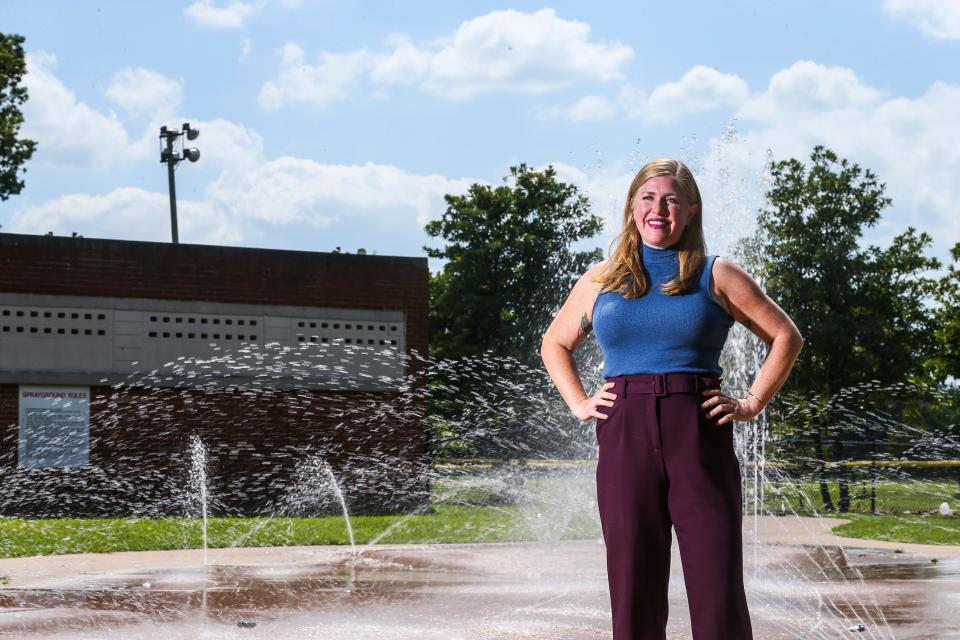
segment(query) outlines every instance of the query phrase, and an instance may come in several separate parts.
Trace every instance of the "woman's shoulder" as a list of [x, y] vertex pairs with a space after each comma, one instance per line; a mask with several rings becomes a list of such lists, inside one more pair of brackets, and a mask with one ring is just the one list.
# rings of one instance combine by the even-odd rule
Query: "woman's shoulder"
[[604, 259], [590, 266], [586, 272], [582, 275], [580, 280], [583, 284], [584, 288], [590, 290], [595, 296], [599, 294], [602, 288], [602, 283], [599, 281], [602, 275], [607, 271], [609, 264], [609, 259]]
[[609, 264], [609, 259], [604, 259], [594, 264], [584, 273], [583, 277], [589, 277], [593, 278], [598, 276], [604, 272]]
[[731, 297], [735, 297], [740, 293], [747, 290], [759, 290], [760, 288], [757, 282], [742, 266], [732, 259], [722, 256], [717, 256], [714, 261], [714, 265], [712, 270], [713, 292], [726, 303]]
[[714, 280], [719, 284], [740, 281], [744, 279], [752, 280], [752, 278], [746, 270], [735, 261], [725, 256], [711, 256], [714, 258], [712, 271]]
[[581, 304], [588, 308], [592, 308], [599, 294], [602, 287], [602, 283], [598, 282], [598, 278], [605, 270], [608, 264], [608, 260], [603, 260], [592, 265], [582, 274], [577, 282], [571, 295]]

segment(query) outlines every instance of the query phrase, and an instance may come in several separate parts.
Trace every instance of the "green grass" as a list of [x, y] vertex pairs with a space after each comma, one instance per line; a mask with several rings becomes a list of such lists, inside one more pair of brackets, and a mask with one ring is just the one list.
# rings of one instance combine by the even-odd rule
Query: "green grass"
[[[878, 482], [876, 489], [876, 509], [879, 514], [894, 515], [913, 515], [937, 511], [941, 503], [948, 502], [955, 511], [960, 507], [959, 484], [951, 481], [899, 480]], [[770, 483], [765, 486], [765, 509], [771, 513], [790, 512], [802, 515], [824, 514], [818, 483], [783, 483], [778, 486]], [[850, 484], [850, 511], [854, 513], [871, 513], [870, 485], [866, 483]], [[839, 488], [836, 482], [829, 482], [829, 488], [834, 507], [839, 504]]]
[[841, 517], [852, 519], [850, 523], [832, 528], [833, 533], [841, 536], [879, 540], [913, 543], [955, 545], [960, 544], [960, 516], [922, 515], [905, 515], [895, 516], [887, 515], [845, 514]]
[[[356, 543], [463, 543], [596, 538], [601, 534], [596, 516], [594, 479], [590, 473], [529, 478], [520, 492], [532, 501], [525, 507], [514, 504], [515, 486], [483, 476], [467, 475], [440, 478], [433, 483], [434, 513], [351, 517]], [[815, 483], [787, 484], [766, 486], [766, 511], [776, 513], [785, 505], [787, 513], [833, 515], [853, 520], [833, 530], [837, 535], [883, 540], [937, 544], [960, 544], [960, 516], [941, 516], [935, 511], [944, 500], [959, 511], [956, 482], [902, 481], [880, 483], [877, 488], [879, 515], [865, 514], [869, 509], [868, 486], [851, 485], [852, 514], [823, 514], [820, 509], [819, 487]], [[188, 549], [202, 547], [202, 529], [199, 520], [182, 518], [148, 519], [10, 519], [0, 519], [0, 557], [150, 550]], [[209, 525], [209, 547], [349, 544], [344, 518], [338, 515], [312, 518], [210, 518]], [[830, 483], [834, 501], [838, 499], [836, 483]]]
[[[350, 516], [356, 543], [463, 543], [524, 541], [547, 537], [551, 539], [574, 539], [600, 536], [599, 524], [590, 509], [554, 518], [547, 503], [536, 509], [512, 505], [506, 485], [480, 477], [466, 477], [462, 479], [442, 479], [434, 482], [434, 512], [414, 515]], [[60, 554], [201, 548], [202, 544], [202, 526], [200, 520], [184, 518], [143, 519], [130, 518], [42, 519], [0, 519], [0, 558]], [[208, 522], [208, 544], [210, 548], [270, 546], [349, 544], [348, 532], [342, 515], [311, 518], [211, 518]], [[525, 490], [549, 497], [578, 491], [592, 491], [592, 478], [574, 479], [541, 478], [528, 481]]]
[[[79, 553], [200, 548], [202, 544], [202, 526], [199, 520], [180, 518], [156, 519], [10, 519], [0, 520], [0, 557]], [[403, 516], [355, 516], [350, 519], [357, 544], [366, 544], [393, 526], [378, 542], [399, 543], [495, 542], [534, 539], [517, 507], [485, 507], [440, 505], [433, 514]], [[208, 524], [209, 547], [350, 544], [344, 519], [340, 515], [314, 518], [211, 518]], [[569, 535], [577, 536], [577, 530], [572, 530]]]
[[[784, 483], [778, 487], [768, 484], [765, 488], [765, 510], [770, 513], [795, 513], [799, 515], [819, 515], [850, 519], [850, 523], [832, 528], [833, 533], [841, 536], [868, 539], [912, 543], [937, 544], [960, 544], [960, 515], [942, 516], [938, 511], [940, 503], [946, 502], [955, 510], [960, 511], [957, 482], [921, 480], [878, 481], [876, 488], [876, 513], [871, 513], [871, 486], [867, 483], [850, 484], [850, 511], [842, 513], [824, 512], [818, 483]], [[839, 502], [839, 489], [836, 482], [829, 482], [829, 490], [835, 509]]]

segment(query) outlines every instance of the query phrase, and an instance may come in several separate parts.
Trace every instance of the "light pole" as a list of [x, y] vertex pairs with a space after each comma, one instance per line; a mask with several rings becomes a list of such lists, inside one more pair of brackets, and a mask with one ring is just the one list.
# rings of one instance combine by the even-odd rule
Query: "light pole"
[[199, 135], [198, 129], [191, 128], [189, 123], [184, 123], [181, 130], [169, 129], [165, 126], [161, 127], [160, 132], [161, 148], [160, 161], [167, 164], [170, 202], [172, 242], [175, 244], [179, 242], [178, 233], [174, 171], [176, 165], [180, 160], [187, 159], [192, 162], [196, 162], [200, 156], [200, 151], [196, 148], [182, 148], [180, 153], [174, 150], [174, 143], [180, 136], [185, 135], [187, 140], [195, 140]]

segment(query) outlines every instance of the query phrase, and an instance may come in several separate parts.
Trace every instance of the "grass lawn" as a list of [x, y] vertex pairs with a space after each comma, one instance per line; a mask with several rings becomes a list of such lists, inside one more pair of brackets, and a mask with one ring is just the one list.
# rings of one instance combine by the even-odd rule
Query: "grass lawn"
[[[0, 557], [77, 553], [198, 548], [202, 546], [202, 523], [196, 519], [178, 518], [152, 519], [90, 519], [43, 520], [13, 519], [0, 520]], [[532, 538], [515, 509], [455, 506], [438, 506], [435, 514], [404, 516], [356, 516], [350, 518], [356, 543], [365, 544], [384, 533], [378, 542], [390, 543], [411, 542], [469, 542], [523, 540]], [[315, 518], [210, 518], [208, 525], [209, 547], [349, 544], [348, 532], [341, 515]]]
[[[574, 539], [600, 536], [599, 524], [589, 509], [571, 513], [560, 504], [554, 505], [563, 517], [553, 517], [549, 504], [527, 507], [503, 503], [502, 484], [470, 478], [463, 482], [441, 480], [434, 485], [434, 495], [442, 495], [434, 506], [434, 513], [374, 516], [357, 515], [350, 517], [355, 543], [455, 543], [523, 541], [542, 539]], [[202, 526], [200, 520], [187, 518], [142, 519], [132, 518], [38, 519], [0, 518], [0, 558], [58, 554], [201, 548], [202, 544]], [[350, 544], [344, 517], [335, 515], [315, 518], [211, 518], [208, 522], [208, 543], [210, 548], [245, 546], [274, 546]], [[547, 491], [550, 495], [571, 490], [568, 486], [557, 487], [554, 479], [528, 481], [530, 491]], [[544, 516], [548, 516], [550, 525], [545, 527]]]
[[[876, 486], [876, 514], [871, 513], [871, 486], [867, 483], [850, 484], [850, 511], [843, 513], [832, 513], [823, 511], [819, 483], [787, 483], [766, 485], [764, 500], [766, 511], [770, 513], [795, 513], [799, 515], [820, 515], [851, 519], [850, 523], [833, 528], [835, 534], [847, 537], [913, 543], [938, 544], [960, 544], [960, 515], [942, 516], [938, 510], [941, 503], [946, 502], [955, 510], [960, 511], [957, 482], [903, 479], [878, 482]], [[829, 488], [834, 507], [838, 506], [839, 490], [836, 482], [829, 482]]]
[[[879, 514], [894, 515], [914, 515], [937, 511], [941, 503], [946, 502], [956, 511], [960, 511], [960, 484], [954, 481], [908, 480], [878, 482], [876, 489], [876, 509]], [[791, 512], [800, 515], [827, 515], [823, 512], [819, 484], [810, 482], [798, 483], [769, 483], [764, 486], [766, 511], [774, 513]], [[871, 486], [867, 483], [850, 484], [850, 511], [854, 513], [871, 513]], [[839, 489], [836, 482], [829, 482], [829, 489], [834, 508], [839, 504]]]
[[[351, 522], [356, 543], [460, 543], [597, 538], [601, 533], [596, 515], [594, 478], [591, 473], [527, 479], [520, 492], [529, 503], [524, 507], [514, 503], [517, 487], [491, 477], [476, 476], [448, 477], [434, 481], [434, 512], [414, 515], [352, 516]], [[202, 528], [199, 520], [184, 518], [144, 519], [52, 519], [0, 519], [0, 557], [78, 553], [201, 548]], [[877, 490], [878, 515], [869, 514], [869, 494], [860, 485], [851, 486], [852, 514], [826, 514], [852, 519], [851, 523], [833, 529], [839, 535], [871, 539], [938, 544], [960, 544], [960, 516], [940, 516], [936, 508], [946, 500], [957, 510], [957, 482], [900, 481], [879, 483]], [[210, 518], [208, 533], [210, 547], [350, 544], [344, 519], [338, 515], [313, 518]], [[819, 488], [815, 483], [790, 484], [766, 485], [765, 500], [767, 512], [812, 515], [820, 507]], [[836, 502], [836, 483], [830, 485]]]
[[929, 544], [945, 544], [956, 545], [960, 544], [960, 516], [920, 515], [895, 515], [845, 514], [841, 517], [852, 519], [850, 523], [833, 528], [833, 533], [841, 536], [890, 541]]

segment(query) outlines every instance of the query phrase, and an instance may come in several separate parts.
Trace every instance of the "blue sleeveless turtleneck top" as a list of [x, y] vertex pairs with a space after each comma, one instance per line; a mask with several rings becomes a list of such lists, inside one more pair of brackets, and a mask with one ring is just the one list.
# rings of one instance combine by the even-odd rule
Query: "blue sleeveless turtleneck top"
[[616, 292], [606, 291], [598, 295], [593, 309], [592, 324], [604, 357], [604, 377], [635, 374], [678, 373], [696, 373], [723, 374], [719, 362], [720, 354], [734, 320], [714, 299], [709, 291], [712, 268], [716, 256], [708, 256], [697, 286], [686, 294], [672, 296], [663, 294], [658, 287], [679, 274], [679, 255], [675, 248], [653, 248], [641, 243], [644, 270], [652, 286], [643, 297], [628, 299]]

